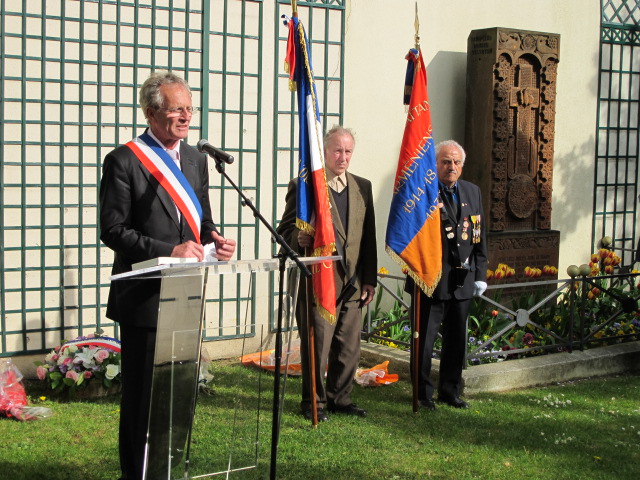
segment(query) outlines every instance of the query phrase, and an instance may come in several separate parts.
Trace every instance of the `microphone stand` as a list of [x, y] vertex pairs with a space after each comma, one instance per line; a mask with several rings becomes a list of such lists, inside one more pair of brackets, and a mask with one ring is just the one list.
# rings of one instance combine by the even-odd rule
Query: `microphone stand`
[[280, 411], [279, 407], [282, 345], [283, 298], [285, 265], [288, 258], [294, 261], [305, 277], [311, 277], [311, 271], [299, 260], [298, 256], [263, 216], [251, 201], [239, 188], [226, 173], [223, 160], [214, 155], [210, 155], [216, 161], [216, 169], [229, 183], [236, 191], [242, 199], [242, 205], [250, 208], [254, 215], [269, 231], [277, 244], [281, 246], [281, 251], [277, 256], [279, 260], [279, 282], [278, 311], [276, 333], [275, 360], [272, 418], [271, 454], [270, 467], [270, 480], [276, 480], [276, 461], [278, 448], [280, 424]]

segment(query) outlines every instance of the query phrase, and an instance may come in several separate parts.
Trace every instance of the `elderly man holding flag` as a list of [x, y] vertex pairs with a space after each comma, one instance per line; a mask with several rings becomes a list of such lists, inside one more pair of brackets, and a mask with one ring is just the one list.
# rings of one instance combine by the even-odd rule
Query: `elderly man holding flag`
[[414, 390], [414, 412], [419, 406], [435, 411], [433, 396], [435, 388], [430, 376], [434, 343], [441, 325], [443, 325], [443, 342], [439, 376], [438, 400], [456, 408], [467, 408], [468, 404], [459, 397], [466, 339], [466, 323], [472, 296], [482, 294], [486, 286], [487, 253], [481, 194], [477, 186], [459, 179], [465, 159], [465, 151], [455, 141], [446, 141], [434, 147], [425, 67], [420, 50], [416, 48], [409, 51], [405, 93], [408, 98], [409, 109], [396, 177], [386, 236], [387, 252], [402, 265], [407, 267], [409, 279], [408, 285], [413, 297], [414, 343], [412, 347], [412, 371]]
[[[342, 260], [334, 262], [334, 267], [323, 265], [319, 268], [331, 271], [337, 293], [335, 319], [325, 318], [315, 299], [311, 318], [306, 318], [305, 302], [299, 303], [297, 319], [300, 331], [303, 386], [301, 413], [308, 419], [312, 419], [312, 379], [314, 376], [317, 406], [317, 417], [319, 421], [327, 421], [327, 411], [365, 417], [366, 411], [352, 402], [350, 395], [353, 387], [353, 381], [360, 355], [360, 335], [362, 324], [362, 307], [371, 302], [375, 292], [377, 269], [377, 259], [375, 221], [371, 183], [365, 179], [347, 172], [354, 149], [354, 139], [350, 130], [335, 126], [325, 135], [324, 150], [326, 162], [326, 175], [330, 193], [331, 217], [335, 232], [336, 252], [342, 256]], [[290, 244], [294, 250], [312, 247], [315, 241], [310, 235], [296, 226], [296, 192], [303, 179], [297, 178], [290, 182], [286, 200], [286, 206], [278, 231]], [[310, 354], [315, 351], [315, 368], [311, 371]], [[309, 336], [310, 324], [314, 327], [315, 335]], [[323, 378], [327, 371], [326, 388]]]
[[[289, 184], [284, 214], [277, 230], [293, 249], [308, 255], [331, 255], [334, 251], [343, 258], [338, 261], [313, 267], [313, 288], [302, 294], [296, 314], [301, 340], [301, 356], [303, 383], [301, 413], [315, 424], [328, 419], [326, 411], [362, 416], [367, 412], [352, 402], [350, 395], [360, 354], [361, 309], [373, 299], [377, 277], [377, 257], [375, 220], [371, 182], [347, 172], [356, 142], [351, 131], [340, 126], [332, 128], [322, 139], [319, 110], [308, 39], [294, 7], [294, 17], [284, 19], [289, 31], [286, 63], [290, 76], [290, 88], [297, 93], [299, 120], [300, 155], [298, 174]], [[327, 372], [326, 389], [323, 381]]]

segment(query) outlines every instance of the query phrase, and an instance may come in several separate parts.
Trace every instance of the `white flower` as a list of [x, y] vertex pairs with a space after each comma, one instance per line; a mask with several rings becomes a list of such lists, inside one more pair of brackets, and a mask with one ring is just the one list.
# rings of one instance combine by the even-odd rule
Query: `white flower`
[[106, 369], [105, 376], [107, 379], [111, 380], [115, 378], [120, 372], [120, 365], [113, 364], [109, 364]]
[[81, 352], [76, 353], [74, 361], [75, 364], [81, 363], [85, 369], [89, 369], [96, 366], [94, 359], [94, 354], [100, 349], [97, 347], [92, 348], [84, 347]]
[[63, 352], [64, 353], [59, 354], [59, 357], [56, 364], [61, 365], [65, 362], [66, 359], [70, 358], [70, 356], [68, 350], [68, 349]]

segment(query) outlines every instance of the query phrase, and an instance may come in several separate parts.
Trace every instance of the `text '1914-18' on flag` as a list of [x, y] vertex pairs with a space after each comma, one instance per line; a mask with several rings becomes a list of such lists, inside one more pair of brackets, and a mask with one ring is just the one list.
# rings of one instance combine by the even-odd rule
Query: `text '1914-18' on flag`
[[411, 49], [407, 56], [408, 63], [405, 87], [405, 100], [408, 96], [408, 113], [396, 173], [386, 235], [386, 249], [390, 256], [402, 266], [406, 266], [408, 274], [425, 293], [430, 296], [440, 280], [442, 268], [442, 255], [440, 210], [438, 206], [438, 181], [435, 149], [427, 88], [427, 74], [420, 49]]

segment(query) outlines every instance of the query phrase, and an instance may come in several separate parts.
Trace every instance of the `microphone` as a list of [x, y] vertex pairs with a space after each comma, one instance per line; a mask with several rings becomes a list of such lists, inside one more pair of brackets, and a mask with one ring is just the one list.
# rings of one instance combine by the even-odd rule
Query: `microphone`
[[205, 139], [201, 139], [197, 144], [197, 148], [200, 152], [205, 153], [217, 160], [231, 165], [234, 161], [234, 157], [220, 149], [212, 145]]

